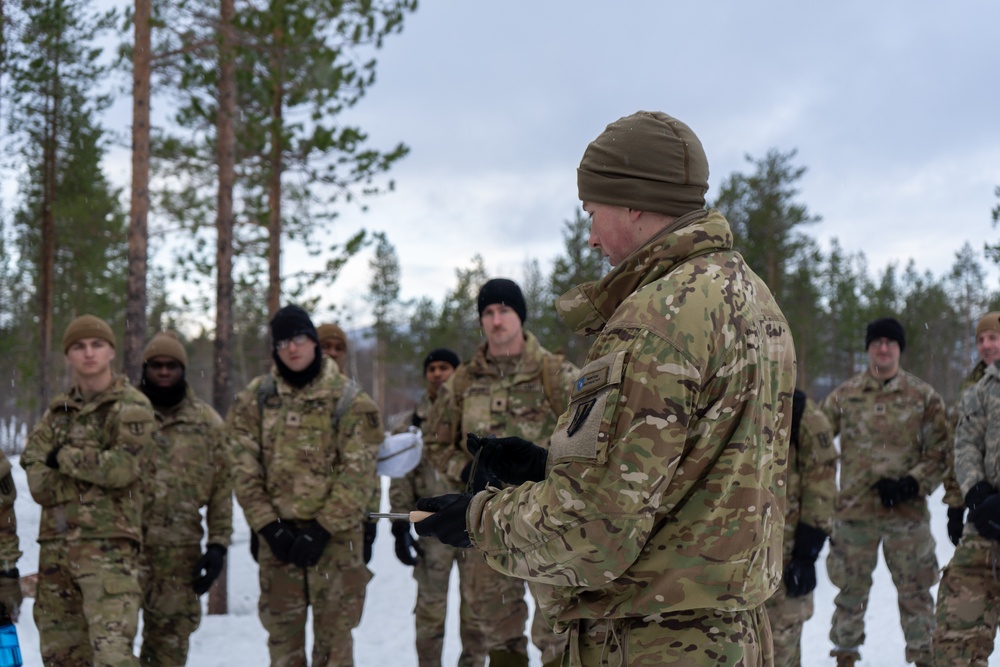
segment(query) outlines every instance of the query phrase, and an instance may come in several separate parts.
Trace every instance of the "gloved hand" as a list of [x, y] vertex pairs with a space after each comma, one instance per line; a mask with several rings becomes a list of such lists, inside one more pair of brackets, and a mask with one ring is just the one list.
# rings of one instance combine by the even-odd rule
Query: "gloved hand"
[[[503, 486], [503, 482], [494, 476], [491, 475], [487, 469], [476, 461], [473, 460], [466, 463], [460, 474], [461, 481], [470, 489], [474, 492], [478, 492], [483, 490], [490, 486], [499, 487]], [[470, 486], [470, 475], [474, 477]]]
[[371, 561], [373, 550], [373, 545], [376, 539], [377, 533], [377, 523], [374, 521], [365, 521], [363, 524], [363, 556], [365, 564], [367, 564]]
[[197, 595], [201, 595], [207, 592], [222, 571], [227, 551], [226, 547], [213, 543], [207, 545], [206, 551], [198, 560], [193, 571], [193, 588]]
[[310, 521], [296, 539], [290, 550], [290, 562], [301, 568], [314, 567], [319, 561], [331, 534], [316, 521]]
[[57, 458], [58, 453], [61, 449], [61, 446], [57, 446], [51, 449], [46, 457], [45, 465], [55, 470], [59, 470], [59, 464]]
[[[410, 523], [407, 521], [397, 520], [392, 523], [392, 531], [395, 541], [395, 553], [397, 558], [403, 565], [414, 566], [418, 563], [418, 557], [422, 558], [424, 555], [423, 551], [419, 544], [413, 537], [410, 531]], [[411, 553], [411, 548], [414, 553]]]
[[916, 498], [919, 494], [919, 485], [913, 477], [909, 475], [900, 479], [884, 478], [875, 483], [874, 487], [878, 490], [883, 506], [887, 508], [891, 508], [906, 501]]
[[23, 599], [23, 595], [20, 587], [19, 572], [17, 568], [10, 570], [0, 571], [0, 608], [0, 617], [5, 616], [9, 616], [12, 621], [16, 622], [19, 618], [20, 606]]
[[975, 509], [970, 510], [969, 519], [975, 526], [980, 535], [989, 540], [1000, 541], [1000, 492], [989, 496], [977, 505]]
[[[544, 479], [548, 451], [531, 442], [517, 437], [493, 438], [481, 438], [471, 432], [467, 438], [468, 449], [474, 456], [478, 453], [478, 467], [483, 469], [486, 476], [494, 477], [507, 484], [519, 485], [528, 481], [540, 481]], [[483, 490], [474, 487], [475, 493]]]
[[973, 510], [987, 498], [993, 494], [997, 493], [997, 489], [987, 481], [983, 480], [972, 487], [965, 497], [965, 504], [968, 509]]
[[276, 558], [283, 563], [291, 563], [291, 550], [298, 536], [296, 532], [289, 523], [278, 520], [270, 523], [266, 525], [258, 531], [260, 536], [264, 538]]
[[414, 524], [414, 528], [418, 535], [433, 537], [445, 544], [460, 548], [470, 548], [472, 544], [468, 534], [466, 513], [473, 494], [446, 494], [441, 496], [426, 498], [422, 498], [417, 501], [416, 509], [433, 513], [433, 515]]
[[826, 533], [816, 527], [800, 522], [796, 527], [795, 539], [792, 554], [792, 559], [785, 569], [784, 576], [788, 597], [800, 597], [813, 591], [816, 586], [815, 562], [827, 537]]
[[948, 521], [947, 527], [949, 538], [953, 545], [958, 546], [964, 531], [964, 507], [955, 508], [949, 507], [947, 511]]

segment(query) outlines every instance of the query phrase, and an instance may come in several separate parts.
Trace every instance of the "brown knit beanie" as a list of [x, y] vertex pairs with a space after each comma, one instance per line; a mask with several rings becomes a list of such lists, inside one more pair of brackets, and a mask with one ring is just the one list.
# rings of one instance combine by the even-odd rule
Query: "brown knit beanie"
[[143, 352], [142, 359], [144, 363], [157, 356], [166, 356], [174, 359], [180, 362], [182, 366], [186, 369], [188, 361], [185, 349], [183, 345], [177, 336], [173, 331], [164, 331], [156, 333], [147, 344]]
[[68, 325], [63, 337], [64, 354], [77, 341], [87, 338], [97, 338], [106, 340], [114, 349], [116, 345], [114, 333], [111, 328], [104, 320], [92, 315], [83, 315], [76, 318]]
[[609, 124], [603, 133], [588, 145], [578, 169], [578, 193], [581, 201], [620, 206], [674, 216], [680, 216], [705, 206], [705, 197], [708, 187], [709, 166], [701, 142], [686, 124], [664, 113], [640, 111]]
[[993, 311], [984, 315], [978, 322], [975, 331], [976, 338], [984, 331], [995, 331], [1000, 332], [1000, 311]]
[[321, 324], [317, 329], [319, 339], [319, 343], [327, 339], [337, 339], [344, 343], [345, 349], [348, 345], [348, 339], [341, 327], [334, 323]]

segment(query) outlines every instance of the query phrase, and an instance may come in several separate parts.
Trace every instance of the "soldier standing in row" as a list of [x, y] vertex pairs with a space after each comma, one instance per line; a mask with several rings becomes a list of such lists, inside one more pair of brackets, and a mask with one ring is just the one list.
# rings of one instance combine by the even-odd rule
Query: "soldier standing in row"
[[311, 663], [313, 667], [345, 667], [353, 665], [353, 630], [361, 620], [366, 587], [371, 575], [363, 560], [363, 523], [374, 483], [377, 453], [384, 436], [379, 411], [370, 398], [337, 369], [337, 364], [320, 353], [317, 331], [307, 313], [292, 304], [279, 310], [270, 321], [274, 366], [269, 374], [255, 378], [237, 397], [227, 419], [232, 450], [235, 492], [251, 529], [263, 538], [259, 553], [260, 619], [268, 634], [268, 645], [272, 667], [304, 667], [307, 663], [305, 651], [305, 627], [308, 607], [312, 606], [314, 643]]
[[[413, 576], [417, 583], [417, 596], [414, 611], [417, 659], [419, 667], [440, 667], [444, 642], [449, 582], [453, 563], [458, 565], [460, 581], [469, 576], [466, 571], [470, 554], [465, 550], [451, 547], [433, 539], [414, 541], [408, 521], [394, 521], [392, 525], [396, 556], [403, 564], [414, 567]], [[461, 491], [463, 487], [433, 466], [429, 457], [423, 457], [418, 466], [404, 477], [392, 479], [389, 494], [392, 512], [408, 512], [414, 508], [419, 498]], [[441, 387], [452, 375], [461, 362], [458, 355], [450, 349], [441, 348], [430, 351], [424, 361], [425, 391], [415, 409], [400, 422], [395, 431], [402, 432], [411, 427], [423, 429]], [[482, 633], [471, 613], [466, 587], [462, 586], [459, 616], [462, 650], [458, 663], [458, 667], [483, 667], [487, 653]]]
[[434, 535], [451, 544], [477, 547], [496, 570], [534, 582], [542, 610], [569, 639], [563, 666], [772, 664], [771, 632], [763, 604], [780, 583], [785, 471], [795, 375], [794, 347], [785, 319], [766, 286], [733, 248], [730, 226], [720, 212], [704, 210], [709, 166], [699, 140], [687, 125], [660, 112], [639, 112], [614, 122], [586, 148], [578, 173], [579, 195], [591, 220], [590, 244], [608, 257], [614, 269], [601, 280], [581, 285], [559, 299], [556, 308], [573, 330], [597, 336], [546, 451], [516, 437], [480, 441], [480, 465], [503, 480], [520, 486], [420, 500], [418, 509], [437, 513], [414, 525], [419, 534]]
[[[479, 292], [477, 300], [481, 328], [486, 341], [478, 347], [472, 359], [460, 366], [441, 390], [441, 395], [433, 406], [424, 439], [426, 457], [455, 484], [467, 482], [472, 466], [465, 446], [467, 436], [520, 436], [546, 447], [558, 417], [565, 408], [577, 371], [573, 365], [542, 347], [535, 336], [522, 328], [527, 316], [526, 302], [518, 285], [511, 280], [496, 278], [486, 282]], [[528, 613], [522, 580], [496, 572], [480, 557], [470, 553], [462, 579], [463, 599], [467, 600], [486, 640], [491, 666], [528, 665], [527, 644], [524, 634]], [[533, 643], [541, 651], [544, 665], [559, 664], [566, 639], [553, 633], [550, 620], [536, 612], [531, 631]]]
[[[232, 531], [232, 486], [223, 421], [211, 406], [197, 398], [185, 378], [187, 355], [181, 342], [171, 331], [155, 334], [143, 352], [143, 378], [140, 388], [152, 403], [158, 426], [153, 449], [154, 479], [147, 485], [148, 493], [144, 510], [140, 579], [143, 586], [143, 640], [140, 655], [142, 667], [172, 667], [186, 664], [190, 636], [199, 625], [201, 617], [200, 595], [205, 594], [222, 571]], [[204, 534], [201, 509], [206, 507], [207, 549], [202, 554], [201, 545]]]
[[1000, 357], [1000, 312], [991, 312], [981, 318], [976, 327], [976, 344], [980, 359], [968, 379], [980, 378], [971, 386], [963, 389], [954, 444], [954, 472], [968, 508], [970, 527], [966, 527], [951, 561], [944, 570], [938, 592], [934, 638], [934, 664], [938, 667], [985, 667], [994, 648], [994, 641], [1000, 622], [1000, 587], [996, 575], [1000, 537], [1000, 498], [996, 491], [1000, 486], [1000, 368], [996, 365]]
[[100, 665], [119, 667], [139, 665], [132, 651], [142, 599], [139, 578], [139, 554], [144, 491], [142, 475], [147, 472], [156, 422], [148, 399], [110, 368], [115, 356], [115, 339], [109, 324], [89, 314], [73, 319], [63, 336], [63, 348], [74, 379], [67, 393], [56, 396], [31, 433], [21, 459], [33, 499], [43, 507], [39, 529], [39, 571], [34, 616], [40, 637], [42, 659], [46, 665], [65, 667]]
[[17, 494], [11, 471], [11, 463], [4, 453], [0, 450], [0, 619], [8, 618], [13, 622], [18, 621], [22, 599], [17, 563], [22, 553], [19, 548], [19, 540], [17, 532], [17, 524], [14, 506]]
[[815, 562], [831, 530], [836, 492], [837, 453], [833, 443], [832, 428], [824, 413], [803, 391], [796, 389], [793, 398], [793, 413], [786, 482], [785, 524], [783, 546], [783, 584], [765, 603], [773, 635], [775, 667], [798, 667], [801, 663], [801, 638], [804, 623], [814, 615], [813, 592], [817, 584]]
[[926, 498], [941, 482], [945, 472], [949, 430], [944, 402], [931, 386], [900, 368], [900, 355], [905, 349], [905, 330], [894, 318], [884, 318], [868, 323], [865, 340], [870, 367], [836, 388], [824, 401], [823, 407], [841, 443], [840, 487], [827, 566], [831, 582], [839, 588], [830, 634], [838, 667], [851, 667], [860, 657], [860, 647], [865, 640], [864, 617], [880, 543], [897, 591], [900, 616], [906, 644], [905, 659], [922, 667], [931, 666], [931, 637], [934, 627], [934, 602], [929, 590], [937, 581], [938, 569]]

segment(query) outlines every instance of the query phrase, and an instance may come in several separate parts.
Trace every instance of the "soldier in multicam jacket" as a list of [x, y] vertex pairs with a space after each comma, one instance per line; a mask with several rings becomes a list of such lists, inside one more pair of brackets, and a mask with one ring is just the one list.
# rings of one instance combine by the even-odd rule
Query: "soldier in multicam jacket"
[[[682, 122], [659, 112], [641, 112], [612, 123], [586, 150], [578, 174], [580, 197], [592, 220], [590, 244], [609, 258], [614, 270], [600, 281], [579, 286], [558, 300], [558, 311], [575, 331], [597, 335], [564, 413], [559, 420], [546, 453], [510, 438], [481, 442], [481, 453], [496, 445], [498, 467], [488, 466], [501, 480], [516, 481], [508, 472], [519, 471], [520, 486], [421, 500], [417, 508], [436, 513], [414, 526], [451, 543], [477, 546], [495, 569], [536, 583], [541, 609], [569, 639], [562, 665], [772, 665], [772, 643], [764, 603], [780, 584], [785, 474], [795, 372], [794, 349], [786, 322], [766, 286], [733, 249], [730, 226], [718, 211], [704, 211], [708, 165], [698, 137]], [[530, 475], [524, 460], [503, 455], [508, 446], [530, 458]]]
[[931, 636], [934, 626], [934, 604], [929, 590], [937, 581], [938, 569], [926, 498], [941, 483], [945, 470], [949, 429], [943, 399], [926, 383], [899, 368], [900, 355], [905, 349], [905, 330], [894, 318], [882, 318], [868, 324], [865, 341], [870, 363], [869, 368], [836, 388], [823, 402], [823, 408], [840, 439], [840, 487], [827, 566], [831, 581], [839, 588], [830, 635], [839, 666], [852, 665], [860, 658], [860, 645], [865, 641], [864, 616], [880, 543], [898, 593], [898, 604], [906, 644], [905, 659], [918, 665], [931, 665]]
[[[559, 415], [565, 408], [577, 371], [573, 365], [542, 347], [534, 335], [522, 328], [528, 310], [519, 286], [511, 280], [496, 277], [483, 285], [477, 298], [480, 324], [487, 341], [479, 346], [471, 360], [461, 365], [443, 387], [429, 417], [424, 439], [425, 455], [433, 466], [454, 484], [465, 485], [471, 468], [470, 457], [464, 446], [468, 434], [518, 436], [534, 440], [545, 447]], [[528, 665], [527, 644], [524, 634], [528, 613], [522, 580], [502, 575], [491, 568], [481, 556], [470, 554], [461, 583], [463, 597], [468, 603], [488, 646], [491, 666]], [[531, 630], [532, 641], [541, 652], [544, 665], [556, 664], [563, 652], [566, 638], [557, 635], [542, 614], [535, 614]]]
[[969, 388], [963, 390], [954, 445], [954, 472], [960, 488], [957, 494], [970, 509], [969, 522], [949, 564], [944, 569], [938, 592], [936, 611], [936, 626], [933, 638], [934, 664], [940, 667], [985, 667], [994, 648], [994, 641], [1000, 622], [996, 610], [1000, 602], [1000, 584], [996, 576], [1000, 536], [995, 526], [1000, 525], [999, 497], [995, 494], [1000, 485], [1000, 368], [996, 365], [1000, 357], [1000, 312], [991, 312], [980, 319], [976, 329], [977, 350], [981, 358], [972, 375], [981, 374], [980, 379]]
[[17, 494], [11, 472], [11, 464], [4, 453], [0, 450], [0, 620], [7, 618], [13, 621], [18, 621], [22, 599], [17, 562], [22, 554], [19, 548], [19, 539], [17, 533], [17, 524], [14, 507]]
[[[414, 567], [413, 576], [417, 583], [417, 597], [414, 610], [418, 667], [440, 666], [443, 649], [450, 575], [453, 563], [457, 564], [460, 580], [467, 578], [467, 565], [476, 554], [445, 545], [434, 539], [413, 540], [408, 521], [394, 521], [392, 527], [397, 558], [405, 565]], [[414, 509], [419, 498], [463, 490], [461, 483], [448, 479], [443, 471], [437, 471], [426, 457], [405, 477], [392, 479], [389, 492], [392, 512], [407, 512]], [[460, 363], [458, 354], [441, 347], [430, 352], [424, 360], [424, 373], [427, 389], [414, 410], [397, 424], [394, 433], [405, 432], [409, 427], [424, 428], [441, 386], [448, 380]], [[459, 613], [462, 650], [458, 663], [459, 667], [482, 667], [488, 651], [479, 624], [471, 615], [470, 601], [462, 595]], [[468, 594], [468, 587], [461, 587], [462, 592]]]
[[275, 365], [269, 374], [255, 378], [236, 399], [227, 418], [236, 494], [251, 529], [263, 538], [259, 552], [260, 620], [269, 634], [268, 645], [272, 666], [305, 666], [305, 626], [308, 607], [312, 606], [314, 643], [311, 663], [313, 667], [353, 666], [352, 630], [360, 623], [367, 583], [372, 577], [363, 560], [363, 523], [374, 483], [377, 453], [384, 434], [377, 405], [319, 351], [317, 332], [307, 313], [297, 306], [287, 306], [278, 311], [270, 323]]
[[[143, 519], [143, 549], [140, 560], [140, 579], [143, 589], [143, 640], [139, 660], [144, 667], [169, 667], [186, 664], [190, 635], [200, 624], [201, 610], [199, 596], [206, 592], [222, 571], [232, 531], [232, 482], [222, 419], [211, 406], [197, 398], [185, 379], [187, 356], [182, 344], [172, 332], [155, 334], [143, 352], [143, 379], [140, 388], [153, 405], [158, 426], [153, 451], [155, 474], [148, 489]], [[205, 507], [208, 531], [206, 552], [202, 553], [201, 544], [204, 534], [201, 509]]]
[[[983, 376], [987, 367], [1000, 358], [1000, 312], [986, 313], [978, 322], [975, 331], [975, 341], [977, 352], [980, 358], [968, 375], [964, 378], [959, 391], [959, 398], [949, 413], [949, 418], [953, 432], [957, 426], [963, 397]], [[954, 472], [954, 448], [950, 445], [947, 449], [947, 459], [948, 471], [944, 479], [945, 494], [943, 500], [947, 507], [949, 539], [957, 547], [963, 534], [965, 505], [963, 496]]]
[[803, 625], [813, 614], [813, 591], [816, 585], [815, 562], [831, 529], [836, 495], [836, 474], [837, 452], [833, 445], [832, 427], [819, 406], [797, 389], [794, 393], [792, 423], [787, 472], [784, 540], [783, 545], [784, 583], [765, 603], [773, 635], [775, 667], [798, 667], [801, 663], [801, 640]]
[[139, 665], [132, 651], [141, 603], [138, 557], [142, 536], [143, 474], [147, 471], [156, 423], [148, 399], [110, 369], [115, 356], [114, 335], [105, 321], [85, 314], [69, 324], [63, 339], [66, 360], [73, 373], [73, 384], [67, 393], [56, 396], [30, 434], [22, 459], [32, 496], [42, 507], [38, 541], [40, 545], [38, 584], [33, 614], [39, 633], [43, 663], [63, 667], [102, 665], [121, 667]]

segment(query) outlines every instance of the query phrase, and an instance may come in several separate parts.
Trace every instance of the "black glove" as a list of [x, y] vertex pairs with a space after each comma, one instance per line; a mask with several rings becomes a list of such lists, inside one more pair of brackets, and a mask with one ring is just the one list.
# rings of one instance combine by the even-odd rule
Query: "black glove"
[[[460, 478], [463, 483], [467, 485], [467, 489], [477, 492], [484, 490], [489, 486], [499, 487], [503, 486], [503, 482], [494, 476], [491, 476], [487, 468], [475, 461], [468, 461], [460, 473]], [[473, 474], [473, 469], [475, 469], [474, 478], [470, 486], [470, 478]]]
[[958, 546], [964, 531], [964, 507], [955, 508], [949, 507], [947, 511], [948, 521], [947, 527], [949, 538], [953, 545]]
[[[528, 481], [542, 481], [545, 477], [546, 471], [547, 451], [531, 442], [517, 437], [493, 438], [480, 438], [471, 432], [467, 438], [468, 449], [474, 455], [478, 454], [478, 468], [482, 468], [486, 477], [495, 478], [507, 484], [519, 485]], [[477, 493], [483, 489], [473, 487]], [[477, 469], [476, 479], [480, 477]]]
[[816, 586], [815, 562], [827, 537], [826, 533], [815, 527], [800, 522], [796, 527], [795, 539], [792, 554], [792, 559], [785, 569], [784, 576], [788, 597], [800, 597], [813, 591]]
[[972, 487], [965, 497], [965, 504], [968, 509], [973, 510], [991, 495], [997, 493], [997, 489], [987, 481], [983, 480]]
[[198, 560], [193, 571], [193, 588], [197, 595], [201, 595], [208, 591], [211, 586], [221, 573], [227, 551], [226, 547], [214, 543], [207, 545], [206, 551]]
[[[418, 563], [418, 557], [422, 558], [424, 554], [422, 549], [418, 543], [413, 537], [410, 531], [410, 523], [407, 521], [397, 520], [392, 523], [392, 533], [395, 539], [395, 553], [397, 558], [403, 565], [414, 566]], [[415, 554], [411, 552], [411, 548]]]
[[4, 619], [9, 618], [11, 622], [15, 622], [19, 619], [20, 607], [23, 599], [23, 595], [20, 587], [19, 572], [17, 568], [13, 568], [12, 570], [0, 571], [0, 619]]
[[887, 508], [891, 508], [904, 502], [918, 497], [919, 493], [919, 484], [913, 477], [909, 475], [900, 479], [885, 478], [881, 478], [874, 486], [879, 492], [883, 506]]
[[301, 568], [314, 567], [319, 561], [331, 534], [316, 521], [310, 521], [296, 539], [290, 550], [290, 562]]
[[289, 523], [278, 520], [270, 523], [266, 525], [258, 531], [260, 536], [264, 538], [276, 558], [284, 563], [291, 563], [291, 550], [298, 536], [296, 532]]
[[59, 464], [57, 458], [58, 453], [61, 449], [61, 446], [57, 446], [51, 449], [46, 457], [45, 465], [55, 470], [59, 470]]
[[254, 562], [259, 562], [258, 558], [259, 548], [259, 535], [255, 532], [251, 531], [250, 538], [250, 542], [249, 546], [251, 555]]
[[969, 519], [975, 526], [980, 535], [989, 540], [1000, 541], [1000, 493], [996, 493], [988, 497], [977, 505], [975, 509], [970, 510]]
[[468, 533], [467, 526], [466, 513], [473, 494], [446, 494], [441, 496], [426, 498], [422, 498], [417, 501], [416, 509], [433, 513], [433, 515], [414, 524], [414, 528], [418, 535], [428, 537], [434, 537], [445, 544], [460, 548], [468, 548], [472, 546]]
[[373, 551], [373, 547], [377, 534], [377, 523], [373, 521], [365, 521], [363, 524], [363, 556], [365, 564], [368, 564], [371, 560]]

